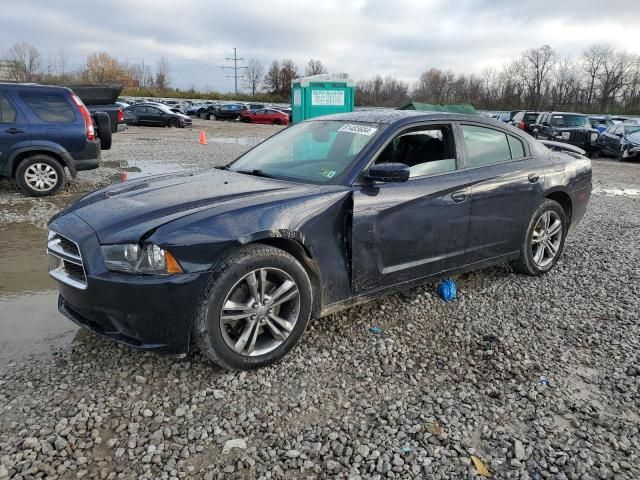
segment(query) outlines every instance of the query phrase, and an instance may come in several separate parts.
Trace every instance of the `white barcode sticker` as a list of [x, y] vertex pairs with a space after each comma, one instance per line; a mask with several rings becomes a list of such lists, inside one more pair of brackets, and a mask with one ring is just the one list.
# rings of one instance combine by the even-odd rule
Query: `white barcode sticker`
[[346, 124], [338, 129], [339, 132], [343, 132], [359, 134], [369, 136], [373, 135], [377, 130], [377, 128], [368, 126], [352, 124]]

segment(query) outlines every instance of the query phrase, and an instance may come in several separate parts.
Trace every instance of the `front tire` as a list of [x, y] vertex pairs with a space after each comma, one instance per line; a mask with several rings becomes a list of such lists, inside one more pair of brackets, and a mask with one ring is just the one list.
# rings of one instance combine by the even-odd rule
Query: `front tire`
[[197, 314], [195, 325], [195, 339], [201, 351], [214, 362], [224, 368], [235, 370], [248, 370], [265, 366], [277, 362], [295, 346], [303, 334], [311, 315], [313, 294], [310, 280], [306, 270], [293, 256], [279, 249], [267, 245], [253, 244], [237, 250], [223, 260], [213, 272]]
[[168, 122], [167, 126], [171, 128], [179, 128], [180, 126], [180, 121], [176, 118], [170, 118], [168, 121]]
[[64, 168], [59, 161], [47, 155], [36, 154], [21, 161], [17, 168], [15, 177], [18, 185], [25, 193], [31, 196], [38, 197], [53, 195], [62, 189], [66, 182], [66, 178]]
[[568, 229], [567, 218], [564, 210], [558, 202], [546, 198], [531, 217], [520, 251], [520, 257], [511, 263], [512, 268], [518, 273], [536, 276], [542, 275], [553, 268], [562, 254]]

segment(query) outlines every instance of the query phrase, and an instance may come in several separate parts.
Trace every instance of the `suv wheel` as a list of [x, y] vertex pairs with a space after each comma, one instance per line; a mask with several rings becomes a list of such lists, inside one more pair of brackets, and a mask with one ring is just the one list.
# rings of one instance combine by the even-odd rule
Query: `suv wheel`
[[46, 196], [55, 194], [64, 187], [66, 180], [64, 169], [60, 162], [50, 156], [38, 154], [27, 158], [21, 161], [16, 170], [16, 181], [21, 189], [26, 193], [32, 196]]
[[268, 365], [278, 361], [293, 348], [302, 336], [311, 315], [312, 301], [312, 289], [308, 274], [303, 266], [291, 255], [274, 247], [256, 244], [239, 249], [222, 261], [214, 271], [198, 311], [195, 324], [195, 337], [200, 350], [218, 365], [228, 369], [247, 370]]
[[536, 276], [542, 275], [552, 269], [557, 262], [563, 251], [568, 226], [565, 212], [561, 205], [553, 200], [546, 198], [534, 213], [528, 226], [520, 252], [520, 258], [510, 263], [515, 272]]

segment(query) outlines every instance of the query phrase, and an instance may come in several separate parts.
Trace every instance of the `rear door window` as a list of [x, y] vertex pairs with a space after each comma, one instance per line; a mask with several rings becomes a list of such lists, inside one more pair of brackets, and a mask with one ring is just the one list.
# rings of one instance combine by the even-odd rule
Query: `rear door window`
[[517, 159], [522, 158], [526, 156], [524, 145], [522, 141], [511, 135], [508, 135], [508, 140], [511, 151], [511, 155], [512, 159]]
[[0, 123], [15, 123], [17, 113], [15, 109], [6, 96], [2, 93], [0, 93]]
[[57, 123], [70, 123], [75, 121], [76, 117], [74, 111], [69, 103], [63, 95], [55, 93], [27, 92], [21, 92], [20, 97], [29, 108], [42, 120], [46, 122]]
[[511, 150], [507, 139], [507, 135], [503, 132], [489, 128], [472, 125], [461, 125], [461, 128], [466, 149], [466, 166], [471, 168], [505, 162], [511, 160]]

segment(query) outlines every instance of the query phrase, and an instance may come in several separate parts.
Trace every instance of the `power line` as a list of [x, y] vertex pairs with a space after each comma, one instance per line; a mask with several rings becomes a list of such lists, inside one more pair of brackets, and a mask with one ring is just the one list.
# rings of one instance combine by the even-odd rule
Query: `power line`
[[238, 78], [243, 78], [245, 75], [238, 75], [238, 70], [245, 69], [248, 67], [244, 66], [238, 66], [238, 61], [244, 61], [244, 59], [237, 57], [237, 49], [238, 48], [234, 47], [234, 57], [226, 57], [225, 60], [234, 62], [234, 67], [228, 66], [222, 66], [219, 68], [226, 69], [233, 69], [234, 73], [233, 75], [227, 75], [227, 78], [234, 78], [235, 92], [236, 96], [238, 93]]

